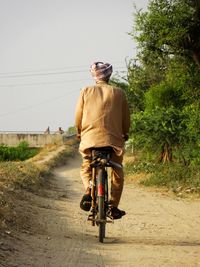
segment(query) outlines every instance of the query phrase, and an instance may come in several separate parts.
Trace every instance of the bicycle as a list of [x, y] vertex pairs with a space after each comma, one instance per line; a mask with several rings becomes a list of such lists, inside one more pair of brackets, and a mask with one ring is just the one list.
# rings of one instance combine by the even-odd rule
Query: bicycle
[[108, 180], [108, 174], [107, 167], [113, 167], [122, 168], [121, 165], [111, 160], [111, 155], [113, 151], [112, 147], [103, 147], [99, 148], [91, 148], [92, 161], [90, 165], [92, 169], [91, 192], [92, 201], [91, 208], [91, 212], [88, 217], [88, 221], [91, 221], [93, 226], [97, 225], [99, 228], [99, 242], [103, 243], [105, 237], [106, 227], [106, 223], [113, 223], [114, 221], [112, 217], [109, 213], [109, 203]]

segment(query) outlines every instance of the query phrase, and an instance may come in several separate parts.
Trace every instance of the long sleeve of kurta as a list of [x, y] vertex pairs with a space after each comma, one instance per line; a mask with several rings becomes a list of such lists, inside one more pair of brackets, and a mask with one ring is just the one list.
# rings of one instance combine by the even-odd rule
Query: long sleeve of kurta
[[122, 106], [123, 108], [122, 113], [123, 111], [122, 120], [123, 120], [122, 123], [122, 127], [123, 135], [126, 136], [127, 136], [129, 131], [130, 125], [130, 113], [128, 104], [125, 94], [123, 94], [123, 102]]
[[76, 104], [75, 119], [75, 125], [77, 129], [78, 134], [80, 135], [81, 133], [82, 125], [83, 109], [84, 103], [83, 90], [82, 90], [78, 99], [77, 106]]

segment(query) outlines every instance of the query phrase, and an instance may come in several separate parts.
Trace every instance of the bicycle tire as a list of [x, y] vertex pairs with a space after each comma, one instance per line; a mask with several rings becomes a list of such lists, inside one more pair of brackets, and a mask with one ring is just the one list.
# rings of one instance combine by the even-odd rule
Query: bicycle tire
[[103, 239], [105, 238], [106, 222], [105, 202], [105, 182], [107, 174], [105, 170], [104, 169], [100, 169], [98, 173], [98, 187], [97, 191], [98, 207], [98, 214], [99, 224], [98, 222], [99, 230], [99, 242], [103, 243]]

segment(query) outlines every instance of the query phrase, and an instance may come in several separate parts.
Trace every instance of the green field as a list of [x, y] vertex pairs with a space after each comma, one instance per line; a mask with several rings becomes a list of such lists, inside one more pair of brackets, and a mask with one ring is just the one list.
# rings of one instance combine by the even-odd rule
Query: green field
[[41, 148], [30, 148], [27, 142], [22, 142], [16, 147], [12, 147], [5, 145], [1, 145], [0, 148], [0, 161], [23, 161], [32, 157], [39, 153], [40, 149]]

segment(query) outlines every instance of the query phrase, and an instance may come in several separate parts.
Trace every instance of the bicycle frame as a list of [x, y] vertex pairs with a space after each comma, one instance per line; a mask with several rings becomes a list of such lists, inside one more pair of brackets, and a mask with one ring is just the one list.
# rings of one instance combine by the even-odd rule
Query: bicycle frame
[[92, 162], [90, 165], [92, 169], [91, 193], [92, 198], [92, 202], [91, 213], [88, 217], [88, 220], [92, 222], [92, 226], [98, 225], [99, 229], [99, 241], [102, 242], [105, 237], [105, 227], [106, 223], [113, 223], [113, 220], [111, 218], [107, 219], [107, 217], [108, 217], [106, 213], [108, 209], [108, 178], [107, 167], [111, 167], [115, 164], [110, 160], [111, 154], [111, 148], [96, 148], [92, 150]]

